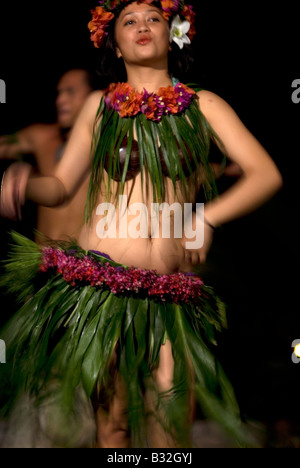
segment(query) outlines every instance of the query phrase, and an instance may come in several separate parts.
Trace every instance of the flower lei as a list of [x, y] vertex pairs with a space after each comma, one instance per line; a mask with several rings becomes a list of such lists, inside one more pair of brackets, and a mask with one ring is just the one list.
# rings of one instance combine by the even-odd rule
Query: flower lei
[[107, 288], [114, 294], [125, 294], [129, 292], [155, 299], [159, 299], [163, 302], [186, 303], [200, 299], [202, 292], [203, 281], [198, 277], [192, 273], [179, 273], [167, 275], [159, 275], [155, 271], [124, 267], [120, 265], [116, 266], [107, 261], [107, 256], [98, 252], [94, 252], [101, 260], [97, 260], [91, 255], [84, 255], [77, 256], [79, 252], [71, 250], [67, 251], [51, 247], [44, 247], [42, 251], [42, 264], [40, 269], [43, 273], [53, 268], [59, 274], [63, 276], [64, 280], [74, 286], [79, 283], [89, 284], [93, 287], [103, 288]]
[[197, 97], [196, 92], [179, 82], [175, 86], [161, 87], [157, 93], [149, 93], [145, 90], [141, 93], [138, 92], [127, 83], [112, 83], [106, 91], [104, 100], [108, 109], [113, 109], [118, 112], [121, 118], [129, 117], [133, 117], [140, 113], [144, 114], [148, 120], [160, 122], [164, 115], [172, 115], [184, 112], [190, 105], [193, 99]]
[[[190, 43], [196, 33], [195, 24], [195, 19], [196, 15], [191, 5], [186, 5], [184, 0], [160, 0], [161, 7], [164, 17], [168, 22], [172, 16], [176, 15], [176, 23], [175, 27], [171, 27], [170, 41], [175, 40], [181, 49], [184, 43]], [[95, 7], [95, 9], [91, 10], [92, 16], [92, 20], [87, 24], [91, 34], [91, 40], [96, 48], [100, 48], [103, 44], [105, 38], [108, 34], [107, 29], [110, 22], [115, 16], [114, 11], [123, 4], [127, 3], [132, 0], [100, 0], [99, 2], [100, 6]], [[156, 0], [141, 0], [141, 2], [149, 4]], [[190, 23], [188, 29], [186, 23]], [[180, 23], [182, 17], [183, 23]]]

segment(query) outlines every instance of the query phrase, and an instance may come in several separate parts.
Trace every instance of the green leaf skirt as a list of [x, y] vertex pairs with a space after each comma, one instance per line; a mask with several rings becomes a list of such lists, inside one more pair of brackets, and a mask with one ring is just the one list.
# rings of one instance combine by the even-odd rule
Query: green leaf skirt
[[[23, 304], [0, 333], [0, 339], [5, 341], [7, 349], [6, 365], [0, 365], [0, 401], [3, 415], [9, 415], [17, 400], [25, 393], [34, 399], [36, 406], [41, 405], [55, 394], [57, 424], [66, 431], [70, 430], [69, 418], [76, 412], [76, 396], [81, 390], [87, 403], [104, 394], [109, 399], [114, 392], [111, 369], [113, 365], [126, 386], [128, 410], [128, 424], [133, 447], [142, 446], [150, 411], [145, 411], [145, 393], [150, 389], [154, 399], [153, 410], [163, 426], [182, 446], [189, 446], [189, 404], [191, 394], [195, 395], [198, 405], [205, 417], [216, 420], [242, 445], [244, 440], [239, 408], [232, 387], [221, 366], [214, 356], [215, 336], [225, 325], [224, 306], [211, 288], [207, 286], [194, 274], [159, 275], [152, 271], [137, 269], [118, 264], [100, 252], [84, 251], [75, 245], [57, 243], [42, 247], [17, 233], [12, 233], [13, 244], [1, 283], [9, 293], [14, 293]], [[160, 393], [153, 374], [159, 365], [160, 348], [170, 340], [175, 366], [172, 389]]]

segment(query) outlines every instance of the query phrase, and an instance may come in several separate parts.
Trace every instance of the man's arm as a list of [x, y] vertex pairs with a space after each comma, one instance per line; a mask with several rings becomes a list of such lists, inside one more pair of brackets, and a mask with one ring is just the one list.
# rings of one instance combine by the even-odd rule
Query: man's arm
[[25, 154], [30, 154], [34, 152], [33, 144], [32, 139], [32, 126], [29, 126], [13, 134], [8, 135], [0, 136], [0, 159], [4, 159], [15, 160], [20, 159], [21, 156]]
[[96, 114], [98, 109], [101, 97], [101, 92], [96, 92], [89, 96], [75, 124], [63, 157], [56, 170], [53, 176], [45, 177], [31, 175], [29, 164], [21, 163], [16, 163], [10, 166], [5, 175], [3, 180], [0, 204], [0, 214], [4, 217], [15, 219], [20, 211], [20, 207], [24, 202], [26, 198], [38, 204], [49, 207], [59, 206], [70, 200], [78, 190], [90, 170], [90, 158], [91, 144]]

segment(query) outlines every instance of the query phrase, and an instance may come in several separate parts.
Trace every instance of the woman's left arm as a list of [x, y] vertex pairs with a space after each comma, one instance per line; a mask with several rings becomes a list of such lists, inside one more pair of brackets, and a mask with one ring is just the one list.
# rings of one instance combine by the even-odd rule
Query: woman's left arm
[[229, 189], [218, 197], [207, 203], [205, 207], [205, 218], [212, 225], [216, 227], [241, 217], [250, 213], [258, 208], [274, 196], [282, 187], [282, 177], [275, 163], [267, 152], [241, 121], [230, 105], [217, 95], [208, 91], [200, 91], [198, 95], [200, 108], [205, 117], [220, 139], [230, 160], [238, 164], [242, 171], [242, 177]]

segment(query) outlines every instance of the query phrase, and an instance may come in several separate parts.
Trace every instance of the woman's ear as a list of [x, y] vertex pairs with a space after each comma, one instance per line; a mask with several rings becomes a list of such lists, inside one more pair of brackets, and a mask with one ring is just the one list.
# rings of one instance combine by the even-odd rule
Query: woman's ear
[[116, 50], [116, 55], [119, 60], [122, 56], [122, 55], [120, 50], [117, 46], [115, 50]]

